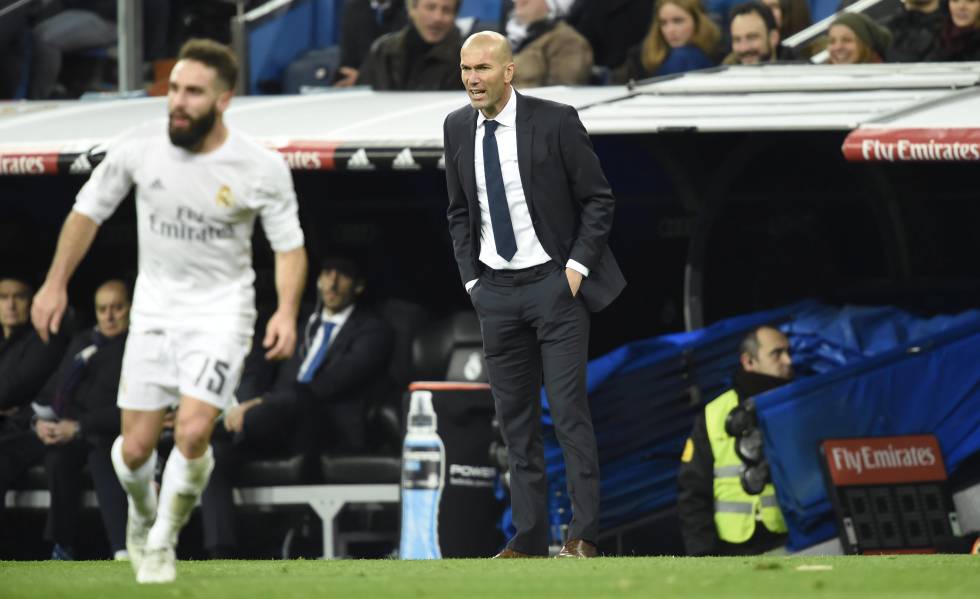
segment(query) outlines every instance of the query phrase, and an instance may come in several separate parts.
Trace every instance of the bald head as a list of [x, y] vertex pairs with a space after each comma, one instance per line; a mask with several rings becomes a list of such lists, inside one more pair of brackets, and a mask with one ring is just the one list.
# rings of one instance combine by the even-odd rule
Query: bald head
[[129, 325], [130, 300], [127, 286], [121, 280], [110, 280], [101, 285], [97, 290], [95, 296], [95, 306], [97, 327], [101, 333], [107, 337], [114, 337], [126, 331]]
[[511, 48], [507, 38], [499, 33], [492, 31], [482, 31], [473, 34], [467, 38], [462, 47], [464, 53], [468, 48], [477, 49], [488, 49], [496, 60], [502, 65], [512, 62], [513, 56]]
[[485, 31], [473, 34], [463, 44], [460, 54], [460, 64], [462, 81], [466, 89], [472, 106], [482, 112], [487, 119], [492, 119], [504, 108], [511, 96], [511, 83], [515, 69], [512, 53], [507, 39], [499, 33]]

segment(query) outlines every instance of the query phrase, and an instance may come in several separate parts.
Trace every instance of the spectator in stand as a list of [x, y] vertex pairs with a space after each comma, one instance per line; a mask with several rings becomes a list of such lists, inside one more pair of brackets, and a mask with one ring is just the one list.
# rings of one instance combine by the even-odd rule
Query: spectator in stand
[[780, 39], [784, 40], [811, 25], [812, 21], [808, 0], [761, 0], [773, 12], [780, 34]]
[[7, 11], [0, 19], [0, 100], [14, 98], [18, 91], [23, 75], [23, 69], [27, 47], [27, 37], [25, 33], [31, 6], [27, 4], [13, 6], [18, 0], [0, 0], [0, 11]]
[[459, 90], [459, 64], [458, 55], [463, 41], [454, 23], [461, 0], [408, 0], [408, 12], [410, 23], [397, 32], [387, 34], [376, 40], [358, 74], [357, 85], [369, 85], [378, 91], [405, 90], [419, 91], [426, 90]]
[[368, 56], [371, 46], [380, 36], [400, 30], [407, 24], [407, 17], [404, 0], [346, 0], [341, 19], [340, 62], [337, 81], [333, 84], [337, 87], [350, 87], [358, 80], [358, 70]]
[[905, 0], [904, 5], [900, 12], [884, 24], [892, 35], [891, 45], [883, 55], [886, 62], [920, 62], [927, 59], [937, 46], [944, 19], [939, 0]]
[[980, 0], [949, 0], [948, 7], [948, 14], [936, 48], [927, 58], [931, 61], [980, 61]]
[[[34, 18], [38, 21], [31, 33], [31, 64], [28, 97], [32, 99], [47, 99], [51, 97], [61, 97], [73, 90], [61, 88], [58, 83], [64, 55], [68, 53], [105, 48], [117, 42], [117, 0], [44, 0], [34, 4]], [[146, 60], [164, 58], [166, 51], [170, 10], [170, 0], [143, 0], [143, 55]]]
[[54, 93], [60, 72], [64, 53], [103, 47], [115, 44], [117, 37], [116, 25], [113, 21], [116, 3], [112, 0], [63, 0], [45, 3], [51, 5], [59, 5], [62, 9], [42, 20], [32, 29], [32, 40], [29, 99], [48, 99]]
[[838, 15], [829, 28], [828, 41], [829, 64], [839, 64], [882, 63], [882, 58], [892, 39], [891, 33], [862, 13], [845, 12]]
[[552, 85], [582, 85], [588, 83], [593, 65], [592, 50], [587, 40], [557, 16], [553, 0], [515, 0], [514, 15], [518, 22], [526, 26], [526, 35], [520, 43], [513, 45], [515, 72], [512, 84], [519, 89]]
[[393, 343], [393, 332], [385, 321], [360, 299], [366, 288], [366, 281], [357, 263], [348, 257], [336, 255], [323, 259], [317, 284], [322, 310], [315, 311], [305, 322], [305, 336], [299, 340], [297, 350], [289, 361], [281, 366], [273, 390], [226, 410], [223, 431], [216, 431], [214, 440], [215, 468], [202, 497], [202, 512], [206, 547], [213, 558], [234, 557], [237, 549], [232, 492], [235, 476], [245, 458], [305, 454], [361, 452], [367, 444], [366, 412], [376, 395], [389, 387], [388, 370]]
[[[523, 21], [519, 18], [516, 9], [510, 11], [510, 16], [507, 21], [504, 28], [504, 32], [513, 49], [522, 44], [528, 33], [528, 24]], [[576, 0], [546, 0], [552, 18], [560, 18], [565, 19]], [[518, 2], [509, 2], [515, 7]]]
[[615, 70], [612, 78], [614, 83], [624, 83], [630, 80], [637, 80], [711, 67], [717, 64], [716, 55], [719, 49], [720, 31], [701, 8], [700, 0], [657, 0], [655, 7], [655, 17], [646, 37], [642, 43], [630, 49], [626, 62]]
[[576, 0], [568, 10], [567, 22], [587, 39], [592, 47], [595, 64], [614, 69], [625, 62], [629, 49], [641, 41], [645, 36], [654, 13], [652, 0]]
[[116, 405], [123, 354], [129, 323], [130, 298], [127, 286], [120, 280], [110, 280], [100, 286], [95, 295], [96, 326], [79, 334], [73, 339], [61, 364], [39, 395], [36, 403], [48, 410], [39, 409], [34, 424], [36, 436], [45, 448], [44, 461], [51, 501], [44, 538], [54, 543], [51, 559], [74, 560], [78, 516], [83, 488], [82, 468], [87, 464], [94, 485], [103, 522], [113, 555], [118, 559], [125, 557], [127, 498], [115, 474], [110, 457], [111, 447], [120, 430], [120, 410]]
[[724, 60], [722, 64], [731, 65], [738, 64], [742, 65], [772, 63], [779, 59], [780, 44], [780, 35], [775, 17], [770, 9], [761, 2], [754, 0], [737, 5], [732, 9], [730, 21], [730, 31], [732, 51]]

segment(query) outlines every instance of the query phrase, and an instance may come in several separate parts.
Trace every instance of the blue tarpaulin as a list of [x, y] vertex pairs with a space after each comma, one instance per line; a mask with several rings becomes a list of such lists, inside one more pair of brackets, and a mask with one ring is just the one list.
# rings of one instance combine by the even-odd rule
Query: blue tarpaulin
[[[676, 478], [680, 453], [698, 409], [728, 388], [737, 362], [737, 344], [747, 330], [764, 323], [777, 323], [789, 335], [798, 376], [795, 382], [756, 398], [777, 494], [786, 515], [792, 548], [802, 548], [837, 535], [819, 463], [818, 444], [826, 438], [924, 433], [937, 435], [951, 473], [968, 456], [980, 450], [980, 370], [973, 365], [980, 354], [980, 310], [932, 318], [919, 318], [892, 307], [831, 307], [808, 301], [777, 309], [728, 319], [698, 331], [664, 336], [630, 343], [588, 364], [588, 390], [600, 455], [601, 528], [606, 531], [676, 504]], [[560, 541], [560, 527], [570, 515], [562, 456], [548, 415], [546, 395], [542, 393], [553, 541]]]
[[919, 319], [892, 308], [832, 308], [817, 306], [803, 312], [785, 327], [801, 360], [824, 366], [842, 358], [844, 362], [818, 376], [802, 377], [790, 385], [755, 398], [778, 499], [790, 529], [790, 549], [801, 549], [836, 536], [831, 504], [821, 472], [819, 446], [824, 439], [930, 433], [938, 438], [948, 472], [954, 472], [964, 459], [980, 450], [980, 368], [976, 368], [980, 351], [980, 311], [969, 311], [955, 316]]

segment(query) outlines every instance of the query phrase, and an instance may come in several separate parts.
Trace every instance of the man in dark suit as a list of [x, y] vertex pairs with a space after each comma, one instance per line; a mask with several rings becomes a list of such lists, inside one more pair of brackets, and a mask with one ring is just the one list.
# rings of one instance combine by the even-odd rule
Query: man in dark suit
[[235, 557], [237, 552], [232, 495], [234, 479], [242, 462], [249, 457], [278, 457], [303, 453], [349, 453], [363, 450], [367, 444], [366, 411], [376, 394], [387, 388], [387, 375], [393, 343], [393, 333], [389, 325], [368, 306], [358, 302], [366, 288], [366, 281], [355, 261], [343, 256], [328, 256], [322, 263], [317, 286], [320, 307], [301, 326], [304, 333], [292, 358], [281, 366], [272, 389], [258, 397], [249, 399], [227, 410], [224, 416], [224, 431], [214, 438], [215, 469], [201, 499], [206, 546], [213, 557]]
[[510, 85], [515, 69], [507, 39], [493, 32], [480, 32], [468, 38], [461, 51], [462, 80], [472, 104], [450, 113], [444, 125], [449, 228], [461, 277], [480, 319], [489, 376], [508, 451], [513, 515], [517, 533], [496, 557], [528, 557], [548, 554], [547, 486], [541, 436], [539, 389], [543, 379], [565, 461], [573, 513], [565, 545], [558, 556], [589, 557], [597, 554], [599, 495], [598, 458], [586, 393], [586, 367], [590, 311], [601, 310], [615, 299], [626, 283], [607, 244], [615, 201], [584, 127], [573, 107], [520, 95]]
[[51, 407], [51, 412], [38, 414], [35, 426], [36, 437], [45, 445], [45, 467], [51, 499], [45, 535], [53, 544], [52, 559], [73, 559], [83, 487], [82, 467], [87, 465], [96, 493], [104, 527], [113, 556], [120, 558], [125, 555], [127, 499], [113, 468], [110, 455], [112, 444], [120, 432], [121, 414], [116, 402], [129, 321], [130, 301], [128, 288], [122, 280], [109, 280], [98, 288], [95, 295], [96, 326], [77, 335], [72, 341], [57, 371], [41, 391], [36, 403]]

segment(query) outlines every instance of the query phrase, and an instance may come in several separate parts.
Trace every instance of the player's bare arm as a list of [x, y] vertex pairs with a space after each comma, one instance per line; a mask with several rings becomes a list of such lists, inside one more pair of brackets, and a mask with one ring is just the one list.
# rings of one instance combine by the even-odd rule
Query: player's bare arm
[[277, 310], [269, 320], [263, 345], [267, 349], [266, 360], [283, 360], [291, 357], [295, 348], [296, 338], [296, 325], [300, 300], [305, 284], [307, 265], [306, 250], [302, 247], [283, 252], [275, 252], [275, 273], [278, 302]]
[[67, 285], [72, 275], [90, 247], [99, 229], [99, 225], [89, 217], [72, 210], [66, 219], [59, 236], [54, 258], [45, 280], [35, 296], [31, 311], [32, 323], [42, 340], [48, 342], [49, 334], [55, 334], [59, 332], [62, 320], [68, 304]]

